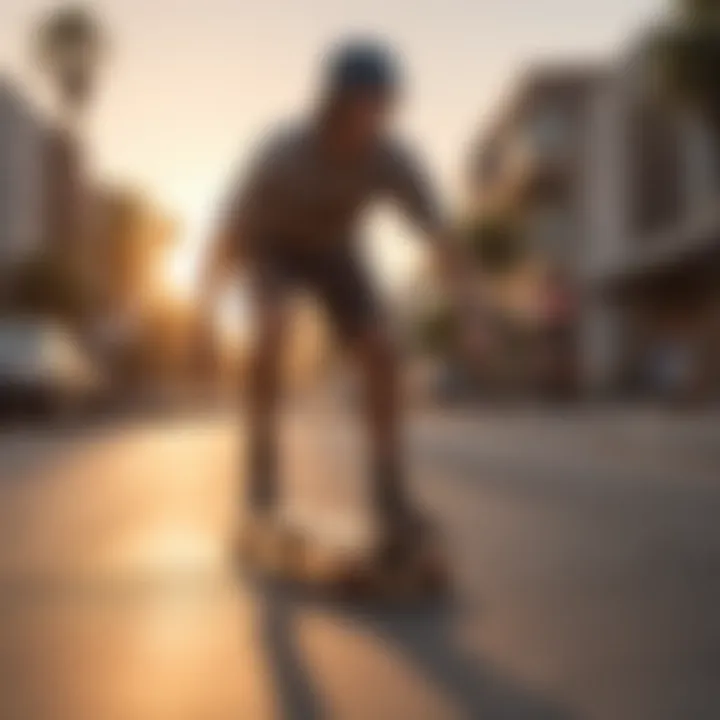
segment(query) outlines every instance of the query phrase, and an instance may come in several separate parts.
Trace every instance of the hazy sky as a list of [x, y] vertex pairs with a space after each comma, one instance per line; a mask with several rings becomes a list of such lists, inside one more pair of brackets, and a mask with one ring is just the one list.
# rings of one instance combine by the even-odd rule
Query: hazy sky
[[[255, 136], [275, 120], [298, 110], [312, 92], [315, 66], [328, 42], [339, 36], [366, 31], [379, 32], [393, 40], [405, 55], [413, 86], [404, 120], [411, 134], [425, 149], [430, 165], [438, 171], [443, 191], [449, 196], [468, 139], [495, 105], [499, 95], [526, 61], [545, 56], [597, 55], [621, 47], [638, 27], [666, 4], [662, 0], [303, 0], [103, 0], [97, 3], [113, 37], [113, 54], [92, 119], [94, 156], [101, 171], [143, 184], [182, 214], [189, 243], [200, 237], [231, 168], [241, 161]], [[28, 62], [28, 32], [39, 11], [53, 5], [45, 0], [0, 0], [0, 64], [36, 83]]]

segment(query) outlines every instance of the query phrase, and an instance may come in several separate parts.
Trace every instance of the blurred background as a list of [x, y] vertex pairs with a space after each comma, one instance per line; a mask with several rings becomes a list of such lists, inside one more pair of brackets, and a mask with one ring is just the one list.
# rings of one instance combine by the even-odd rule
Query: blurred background
[[[4, 0], [0, 10], [0, 673], [0, 718], [122, 718], [405, 717], [570, 718], [702, 720], [718, 717], [720, 562], [720, 92], [720, 7], [712, 0], [645, 0], [580, 3], [569, 0], [292, 2], [109, 0], [80, 6], [33, 0]], [[367, 218], [367, 252], [402, 347], [408, 408], [407, 446], [419, 494], [447, 526], [461, 607], [445, 615], [343, 615], [339, 610], [255, 597], [220, 565], [232, 529], [243, 449], [239, 410], [252, 325], [240, 277], [215, 317], [219, 340], [211, 367], [196, 363], [198, 279], [223, 195], [266, 130], [314, 100], [316, 67], [330, 41], [357, 31], [379, 33], [403, 51], [412, 81], [401, 127], [425, 153], [473, 265], [481, 298], [470, 344], [462, 341], [424, 247], [383, 207]], [[362, 445], [352, 413], [358, 391], [316, 307], [301, 297], [285, 364], [291, 403], [286, 455], [290, 485], [301, 493], [362, 494]], [[134, 578], [148, 570], [173, 580], [110, 604], [97, 598], [96, 578]]]
[[[368, 250], [408, 348], [414, 390], [440, 402], [475, 399], [585, 402], [599, 397], [712, 405], [718, 399], [717, 194], [714, 64], [713, 8], [700, 3], [639, 3], [580, 13], [557, 0], [545, 8], [428, 8], [418, 23], [408, 23], [402, 4], [387, 9], [374, 24], [407, 52], [413, 85], [404, 124], [430, 157], [462, 235], [471, 248], [485, 300], [474, 357], [458, 357], [449, 316], [422, 254], [390, 212], [369, 217]], [[194, 382], [188, 356], [197, 278], [221, 196], [263, 131], [313, 97], [314, 68], [329, 40], [356, 26], [354, 14], [336, 10], [314, 28], [291, 31], [292, 11], [243, 10], [221, 3], [213, 10], [187, 3], [172, 11], [158, 1], [148, 7], [46, 8], [43, 3], [9, 3], [3, 11], [3, 48], [9, 64], [2, 77], [2, 330], [4, 355], [50, 326], [74, 338], [85, 358], [110, 385], [106, 392], [122, 398], [178, 389]], [[225, 372], [235, 376], [252, 321], [244, 314], [241, 290], [228, 299], [223, 315]], [[324, 376], [325, 352], [303, 362], [304, 382], [312, 382], [314, 361]], [[445, 34], [434, 38], [429, 27], [437, 15]], [[260, 27], [285, 34], [270, 44]], [[466, 14], [474, 31], [457, 25]]]

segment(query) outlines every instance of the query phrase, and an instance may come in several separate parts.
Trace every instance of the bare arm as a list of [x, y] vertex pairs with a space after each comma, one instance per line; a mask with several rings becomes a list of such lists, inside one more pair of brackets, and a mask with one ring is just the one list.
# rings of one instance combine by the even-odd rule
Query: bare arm
[[201, 281], [201, 306], [205, 312], [213, 312], [218, 297], [222, 292], [230, 274], [241, 269], [250, 259], [253, 239], [257, 229], [258, 219], [267, 209], [274, 170], [273, 147], [263, 146], [245, 176], [235, 180], [221, 213], [217, 227], [209, 248]]
[[442, 215], [436, 193], [425, 170], [414, 155], [400, 147], [392, 147], [388, 155], [386, 167], [387, 191], [414, 225], [429, 242], [432, 248], [433, 258], [438, 274], [451, 295], [456, 299], [464, 298], [469, 295], [473, 282], [470, 271], [472, 264], [465, 249]]

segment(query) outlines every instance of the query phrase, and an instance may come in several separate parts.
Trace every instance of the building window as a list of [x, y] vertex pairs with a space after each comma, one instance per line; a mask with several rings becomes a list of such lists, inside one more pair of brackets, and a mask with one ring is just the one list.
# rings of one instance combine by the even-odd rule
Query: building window
[[530, 120], [528, 128], [530, 141], [534, 150], [543, 156], [561, 154], [567, 150], [571, 133], [569, 120], [566, 113], [561, 108], [554, 106], [547, 106], [538, 110]]
[[668, 112], [661, 112], [649, 103], [634, 109], [628, 137], [630, 162], [631, 214], [631, 233], [642, 238], [654, 235], [679, 221], [683, 210], [682, 184], [683, 172], [679, 129], [674, 118]]
[[574, 226], [572, 213], [567, 207], [551, 205], [536, 209], [533, 215], [529, 230], [532, 250], [539, 256], [563, 264], [569, 262], [577, 251], [574, 245]]

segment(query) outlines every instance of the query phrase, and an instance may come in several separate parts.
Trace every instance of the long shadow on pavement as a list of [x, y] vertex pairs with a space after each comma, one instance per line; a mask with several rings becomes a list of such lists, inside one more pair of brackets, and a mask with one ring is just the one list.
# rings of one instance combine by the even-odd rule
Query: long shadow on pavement
[[259, 594], [261, 600], [260, 617], [260, 632], [271, 674], [271, 678], [279, 705], [280, 717], [286, 720], [318, 720], [325, 717], [321, 699], [315, 690], [296, 643], [296, 634], [294, 626], [294, 615], [298, 608], [289, 598], [273, 591], [262, 590]]
[[319, 610], [332, 616], [344, 618], [399, 650], [407, 663], [416, 668], [427, 683], [449, 700], [459, 717], [484, 718], [491, 720], [571, 720], [571, 714], [548, 699], [540, 697], [499, 673], [457, 645], [453, 638], [453, 621], [457, 619], [457, 608], [449, 605], [409, 609], [374, 607], [332, 602], [285, 587], [262, 585], [258, 593], [264, 620], [262, 635], [269, 665], [284, 720], [319, 720], [328, 716], [296, 643], [295, 618], [307, 609]]

